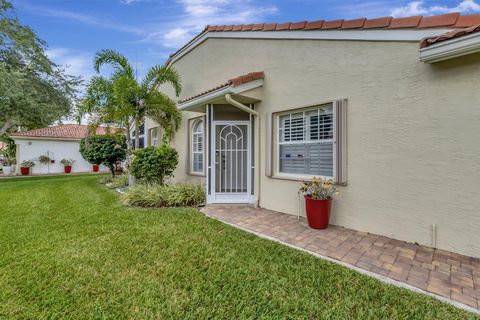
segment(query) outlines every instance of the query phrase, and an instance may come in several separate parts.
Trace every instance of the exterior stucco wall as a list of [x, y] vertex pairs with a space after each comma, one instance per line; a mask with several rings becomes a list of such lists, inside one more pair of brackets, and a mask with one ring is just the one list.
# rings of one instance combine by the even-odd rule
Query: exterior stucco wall
[[[437, 226], [436, 247], [473, 256], [480, 257], [480, 145], [477, 140], [480, 135], [480, 89], [480, 54], [431, 65], [420, 63], [418, 57], [418, 42], [311, 41], [307, 40], [210, 39], [173, 64], [181, 74], [184, 87], [181, 97], [188, 97], [222, 83], [227, 79], [254, 71], [265, 71], [265, 81], [260, 97], [262, 101], [255, 107], [263, 118], [268, 113], [316, 104], [338, 98], [348, 98], [347, 125], [348, 147], [348, 186], [341, 189], [341, 197], [335, 200], [332, 219], [333, 224], [432, 246], [432, 224]], [[292, 214], [303, 213], [303, 206], [297, 194], [298, 182], [265, 177], [265, 121], [261, 119], [261, 183], [260, 206]], [[186, 158], [187, 135], [186, 122], [191, 113], [185, 113], [184, 125], [175, 136], [174, 145], [180, 153], [181, 161]], [[180, 180], [188, 180], [181, 162], [175, 175]]]
[[[17, 166], [19, 166], [22, 161], [29, 160], [34, 160], [35, 165], [31, 170], [31, 174], [39, 174], [64, 173], [64, 166], [59, 162], [63, 159], [72, 159], [76, 161], [72, 168], [72, 173], [87, 172], [92, 172], [93, 170], [91, 164], [84, 160], [79, 151], [80, 146], [79, 141], [64, 141], [50, 140], [28, 139], [15, 139], [15, 142], [18, 146], [17, 152], [18, 161]], [[38, 157], [42, 155], [47, 155], [48, 152], [50, 158], [55, 160], [55, 164], [42, 164], [38, 162]], [[102, 165], [100, 168], [101, 171], [106, 171], [107, 169]]]

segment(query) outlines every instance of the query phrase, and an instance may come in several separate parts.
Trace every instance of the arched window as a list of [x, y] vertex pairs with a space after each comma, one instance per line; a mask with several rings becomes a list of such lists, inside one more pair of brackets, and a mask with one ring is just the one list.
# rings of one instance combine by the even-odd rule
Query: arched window
[[204, 170], [204, 127], [203, 120], [198, 119], [193, 122], [191, 129], [192, 130], [191, 135], [191, 173], [203, 174]]

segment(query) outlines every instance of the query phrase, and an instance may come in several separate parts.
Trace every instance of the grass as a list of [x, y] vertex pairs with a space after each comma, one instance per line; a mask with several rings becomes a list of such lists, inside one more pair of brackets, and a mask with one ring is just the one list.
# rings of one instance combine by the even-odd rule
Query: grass
[[117, 194], [97, 183], [98, 176], [74, 176], [0, 180], [0, 319], [465, 319], [477, 319], [473, 315], [429, 297], [384, 284], [374, 279], [281, 245], [257, 237], [205, 217], [194, 209], [134, 209], [121, 206]]

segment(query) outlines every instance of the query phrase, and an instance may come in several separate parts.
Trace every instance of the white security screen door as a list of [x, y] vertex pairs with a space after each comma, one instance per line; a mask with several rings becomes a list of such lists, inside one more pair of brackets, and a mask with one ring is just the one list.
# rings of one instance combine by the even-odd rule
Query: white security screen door
[[213, 125], [212, 144], [212, 167], [213, 197], [212, 202], [219, 203], [249, 203], [252, 201], [251, 190], [251, 159], [250, 150], [251, 146], [250, 139], [250, 125], [248, 121], [224, 122], [214, 121]]

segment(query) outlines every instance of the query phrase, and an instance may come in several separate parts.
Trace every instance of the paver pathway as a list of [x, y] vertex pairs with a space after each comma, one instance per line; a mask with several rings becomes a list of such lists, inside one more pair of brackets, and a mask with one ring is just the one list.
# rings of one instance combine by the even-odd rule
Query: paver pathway
[[313, 252], [410, 285], [431, 293], [438, 295], [480, 310], [480, 259], [410, 243], [382, 236], [331, 225], [325, 230], [315, 230], [308, 227], [306, 219], [269, 210], [238, 205], [209, 205], [201, 210], [206, 214], [215, 218]]

